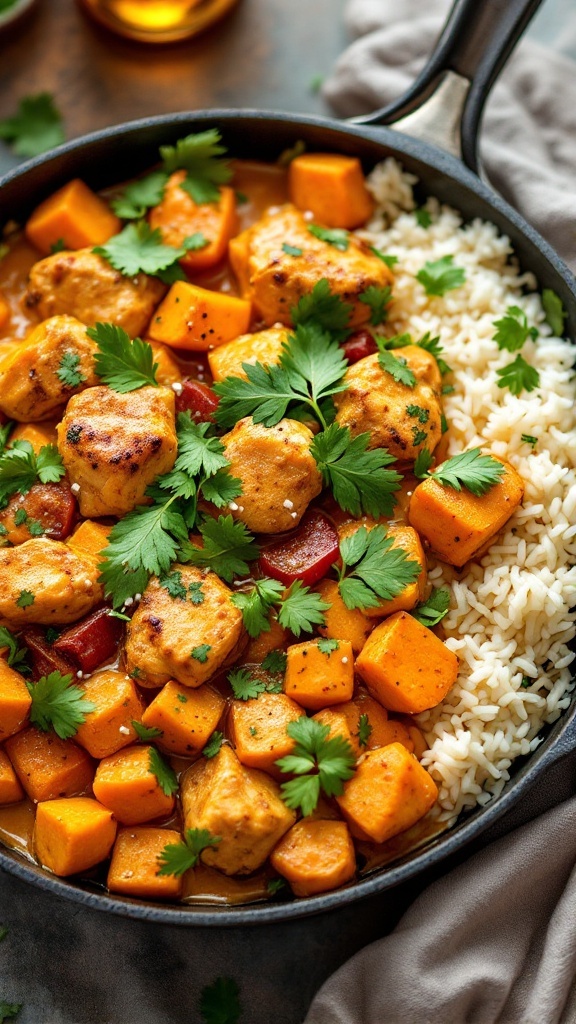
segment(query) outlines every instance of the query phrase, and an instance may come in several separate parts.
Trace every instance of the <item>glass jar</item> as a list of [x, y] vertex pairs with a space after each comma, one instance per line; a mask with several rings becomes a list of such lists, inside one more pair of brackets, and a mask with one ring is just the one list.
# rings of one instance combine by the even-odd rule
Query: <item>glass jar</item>
[[80, 0], [83, 7], [97, 20], [109, 29], [129, 38], [143, 42], [160, 43], [173, 42], [187, 38], [210, 26], [232, 8], [238, 0]]

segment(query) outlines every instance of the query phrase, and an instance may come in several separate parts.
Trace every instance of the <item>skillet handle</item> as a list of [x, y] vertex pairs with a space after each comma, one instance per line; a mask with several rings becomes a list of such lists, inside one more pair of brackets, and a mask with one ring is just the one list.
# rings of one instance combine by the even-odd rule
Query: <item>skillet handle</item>
[[470, 169], [478, 174], [477, 140], [484, 104], [496, 79], [542, 0], [455, 0], [443, 30], [427, 63], [415, 82], [403, 96], [372, 114], [354, 119], [355, 123], [378, 125], [392, 125], [412, 136], [431, 142], [461, 158]]

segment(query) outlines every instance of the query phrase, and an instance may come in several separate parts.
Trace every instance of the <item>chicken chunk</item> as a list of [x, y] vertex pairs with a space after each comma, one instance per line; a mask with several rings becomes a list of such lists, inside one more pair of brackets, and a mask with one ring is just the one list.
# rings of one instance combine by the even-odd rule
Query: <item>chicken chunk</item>
[[42, 322], [13, 350], [0, 363], [0, 410], [11, 419], [23, 422], [40, 421], [52, 417], [75, 394], [98, 383], [98, 379], [94, 371], [94, 354], [97, 346], [87, 337], [85, 326], [72, 316], [59, 315]]
[[147, 487], [159, 475], [169, 471], [173, 467], [177, 452], [174, 392], [168, 388], [145, 387], [126, 395], [100, 385], [71, 398], [58, 429], [58, 447], [71, 481], [80, 487], [78, 498], [81, 514], [87, 518], [111, 515], [121, 517], [143, 501]]
[[68, 314], [76, 317], [85, 324], [91, 326], [98, 322], [110, 322], [122, 328], [133, 338], [145, 330], [155, 308], [166, 292], [166, 287], [159, 279], [142, 273], [132, 277], [126, 277], [112, 267], [106, 260], [86, 248], [73, 252], [68, 251], [54, 254], [34, 264], [30, 271], [28, 288], [24, 297], [24, 305], [28, 311], [34, 311], [42, 320], [58, 314]]
[[[354, 326], [367, 322], [371, 314], [370, 306], [360, 300], [360, 296], [371, 286], [383, 288], [391, 284], [393, 279], [390, 269], [353, 235], [349, 236], [347, 249], [343, 252], [312, 234], [304, 217], [294, 206], [287, 204], [279, 210], [270, 211], [239, 237], [240, 241], [231, 248], [231, 259], [235, 273], [267, 325], [272, 325], [279, 321], [284, 324], [292, 324], [290, 309], [322, 279], [327, 279], [332, 291], [353, 307], [349, 326]], [[284, 250], [286, 244], [302, 251], [300, 255], [291, 255]]]
[[158, 687], [172, 679], [190, 687], [198, 687], [214, 674], [238, 648], [245, 637], [241, 612], [231, 601], [231, 591], [214, 573], [191, 566], [178, 565], [177, 570], [181, 583], [190, 598], [172, 597], [168, 588], [155, 577], [148, 584], [136, 611], [127, 627], [125, 651], [128, 673], [135, 673], [139, 684]]
[[213, 379], [217, 382], [224, 380], [228, 375], [247, 379], [243, 368], [244, 364], [251, 364], [259, 363], [265, 366], [278, 364], [282, 353], [283, 345], [289, 340], [290, 332], [285, 328], [270, 328], [263, 331], [242, 335], [231, 341], [217, 347], [208, 353], [208, 361]]
[[95, 564], [81, 558], [64, 543], [43, 538], [34, 538], [16, 547], [0, 549], [0, 624], [10, 627], [19, 627], [31, 624], [66, 624], [74, 622], [90, 612], [103, 598], [102, 587], [98, 584], [99, 570]]
[[251, 416], [239, 421], [231, 431], [222, 438], [226, 457], [230, 462], [230, 473], [242, 481], [242, 493], [235, 508], [231, 507], [232, 515], [244, 523], [250, 530], [260, 533], [277, 533], [289, 530], [298, 525], [308, 505], [322, 491], [322, 476], [310, 451], [313, 435], [307, 426], [295, 420], [283, 419], [271, 429], [253, 422]]
[[400, 382], [380, 366], [378, 354], [367, 356], [350, 367], [345, 376], [346, 390], [334, 396], [337, 411], [336, 420], [341, 426], [349, 428], [353, 437], [365, 432], [370, 432], [370, 448], [387, 448], [398, 461], [404, 463], [414, 462], [424, 447], [433, 452], [442, 435], [441, 419], [442, 411], [440, 399], [435, 387], [428, 383], [426, 378], [435, 380], [433, 365], [437, 364], [432, 356], [414, 346], [408, 346], [393, 355], [404, 360], [416, 379], [413, 387]]
[[216, 756], [209, 760], [203, 759], [192, 766], [181, 779], [181, 796], [186, 828], [205, 829], [221, 839], [216, 845], [205, 848], [202, 854], [203, 862], [218, 869], [227, 875], [248, 874], [258, 869], [264, 862], [276, 844], [295, 822], [296, 814], [283, 803], [279, 785], [262, 771], [246, 767], [240, 763], [230, 746], [224, 745]]

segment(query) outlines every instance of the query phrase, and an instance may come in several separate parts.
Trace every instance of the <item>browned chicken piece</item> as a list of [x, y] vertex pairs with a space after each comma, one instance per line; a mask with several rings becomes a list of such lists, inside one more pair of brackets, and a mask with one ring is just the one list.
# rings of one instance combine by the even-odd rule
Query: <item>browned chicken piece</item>
[[230, 474], [242, 481], [242, 495], [228, 507], [234, 518], [240, 520], [251, 530], [258, 533], [277, 533], [289, 530], [298, 525], [308, 505], [322, 491], [322, 476], [310, 451], [313, 434], [307, 426], [295, 420], [284, 419], [271, 428], [253, 422], [251, 416], [240, 420], [222, 439], [226, 457], [230, 462]]
[[0, 364], [0, 410], [11, 419], [23, 422], [47, 420], [60, 410], [72, 395], [98, 383], [94, 368], [95, 343], [88, 338], [85, 325], [72, 316], [58, 315], [43, 321], [15, 348], [10, 351]]
[[252, 365], [256, 363], [266, 366], [278, 364], [282, 353], [283, 345], [289, 340], [290, 332], [285, 328], [269, 328], [259, 332], [242, 335], [235, 339], [217, 347], [208, 353], [208, 361], [213, 379], [218, 382], [229, 376], [233, 376], [247, 379], [243, 368], [244, 363]]
[[264, 862], [276, 844], [294, 823], [297, 815], [282, 802], [280, 786], [261, 770], [249, 768], [241, 764], [230, 746], [223, 745], [216, 756], [208, 760], [203, 758], [191, 767], [181, 779], [181, 796], [186, 828], [207, 829], [212, 835], [221, 837], [217, 845], [205, 848], [202, 854], [203, 862], [218, 869], [227, 875], [248, 874], [258, 869]]
[[[353, 235], [349, 236], [347, 249], [343, 252], [309, 232], [310, 224], [294, 206], [287, 204], [279, 210], [268, 212], [231, 245], [230, 258], [238, 280], [266, 324], [271, 325], [277, 323], [292, 324], [290, 309], [322, 279], [329, 281], [331, 291], [353, 307], [349, 326], [355, 326], [367, 322], [371, 315], [370, 306], [360, 300], [360, 296], [371, 286], [383, 288], [392, 284], [393, 276], [386, 264], [372, 254], [368, 248]], [[282, 247], [286, 244], [301, 251], [301, 255], [291, 255]]]
[[30, 624], [66, 624], [74, 622], [92, 610], [103, 598], [102, 587], [98, 584], [99, 570], [93, 562], [81, 558], [64, 543], [44, 538], [35, 538], [12, 548], [0, 548], [0, 624], [10, 627], [20, 627]]
[[177, 440], [175, 426], [175, 396], [172, 389], [148, 387], [126, 394], [120, 394], [103, 385], [88, 390], [72, 398], [58, 427], [58, 448], [78, 499], [81, 515], [88, 518], [111, 515], [121, 517], [143, 501], [146, 489], [156, 477], [172, 469], [177, 455]]
[[60, 314], [68, 314], [76, 317], [86, 325], [92, 326], [97, 322], [110, 322], [122, 328], [133, 338], [144, 331], [155, 309], [168, 288], [158, 279], [142, 273], [132, 277], [123, 276], [104, 259], [87, 248], [73, 252], [67, 251], [53, 254], [34, 264], [30, 271], [28, 287], [23, 299], [26, 310], [34, 312], [39, 318], [44, 319]]
[[437, 365], [433, 356], [415, 346], [408, 346], [392, 354], [403, 360], [417, 378], [414, 387], [396, 381], [394, 377], [380, 366], [378, 354], [367, 356], [348, 368], [344, 379], [348, 389], [334, 396], [337, 411], [336, 420], [341, 426], [349, 428], [353, 437], [365, 432], [370, 434], [369, 448], [387, 448], [400, 463], [413, 463], [422, 449], [434, 450], [442, 436], [441, 419], [442, 411], [439, 393], [426, 381], [426, 377], [434, 379], [434, 370], [430, 364]]
[[137, 609], [127, 627], [125, 653], [128, 673], [135, 673], [139, 684], [158, 687], [172, 679], [190, 687], [198, 687], [213, 675], [232, 655], [239, 656], [239, 647], [245, 636], [241, 611], [231, 602], [232, 592], [214, 573], [191, 566], [178, 565], [175, 571], [179, 572], [181, 584], [187, 592], [187, 598], [173, 597], [157, 577], [153, 577], [148, 584]]

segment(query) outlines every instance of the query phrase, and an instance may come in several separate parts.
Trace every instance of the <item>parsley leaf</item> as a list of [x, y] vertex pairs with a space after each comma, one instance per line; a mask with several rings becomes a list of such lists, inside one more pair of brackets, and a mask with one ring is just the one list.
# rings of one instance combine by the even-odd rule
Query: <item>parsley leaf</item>
[[289, 629], [298, 637], [302, 631], [312, 632], [314, 625], [325, 623], [323, 613], [329, 606], [323, 602], [319, 594], [313, 592], [299, 580], [294, 581], [286, 592], [284, 585], [273, 579], [264, 578], [256, 580], [251, 592], [238, 592], [232, 595], [231, 602], [241, 609], [245, 628], [251, 637], [257, 637], [261, 632], [270, 630], [269, 613], [272, 607], [279, 607], [278, 620], [281, 625]]
[[416, 378], [414, 374], [407, 365], [406, 360], [401, 357], [394, 357], [391, 352], [384, 349], [379, 352], [378, 361], [381, 368], [386, 372], [392, 375], [395, 381], [404, 385], [410, 388], [414, 388], [416, 383]]
[[241, 669], [230, 673], [227, 677], [236, 699], [245, 701], [258, 698], [259, 694], [266, 690], [266, 683], [251, 676], [248, 670]]
[[428, 475], [440, 484], [461, 492], [462, 486], [476, 496], [481, 496], [498, 483], [505, 471], [503, 464], [491, 456], [482, 454], [481, 449], [477, 447], [460, 453], [444, 462], [434, 471]]
[[528, 364], [522, 355], [518, 354], [513, 362], [509, 364], [505, 367], [496, 371], [496, 375], [501, 379], [497, 382], [497, 386], [501, 388], [508, 387], [511, 393], [517, 396], [524, 390], [530, 392], [539, 386], [540, 382], [539, 372], [533, 367]]
[[427, 424], [429, 417], [429, 411], [417, 405], [410, 404], [406, 406], [406, 411], [410, 417], [417, 418], [418, 422], [422, 424]]
[[85, 382], [87, 379], [78, 368], [81, 361], [80, 354], [68, 351], [63, 354], [56, 373], [58, 378], [65, 386], [74, 388]]
[[317, 644], [318, 648], [321, 653], [329, 654], [334, 651], [339, 649], [339, 641], [335, 639], [325, 638], [321, 638]]
[[169, 173], [183, 169], [188, 172], [180, 187], [198, 204], [216, 202], [220, 199], [220, 186], [227, 183], [233, 175], [228, 162], [222, 158], [227, 149], [221, 145], [221, 136], [218, 130], [210, 129], [200, 133], [193, 133], [177, 141], [175, 146], [167, 145], [159, 147], [164, 169]]
[[217, 755], [222, 745], [224, 737], [222, 732], [216, 730], [212, 734], [208, 742], [201, 752], [208, 760]]
[[520, 307], [510, 305], [501, 319], [494, 321], [495, 333], [494, 338], [500, 350], [505, 349], [510, 352], [518, 351], [524, 344], [528, 337], [535, 339], [538, 335], [537, 329], [529, 327], [526, 315]]
[[339, 295], [332, 294], [328, 280], [324, 278], [316, 283], [311, 293], [302, 297], [294, 308], [290, 310], [292, 321], [295, 326], [313, 323], [323, 330], [329, 332], [337, 339], [342, 337], [347, 333], [346, 329], [353, 309], [352, 305], [344, 302]]
[[0, 505], [5, 506], [9, 498], [16, 492], [24, 496], [39, 479], [41, 483], [58, 482], [65, 473], [63, 463], [56, 446], [52, 445], [43, 446], [36, 456], [30, 443], [23, 440], [14, 442], [11, 448], [4, 450], [0, 455]]
[[209, 477], [230, 465], [224, 453], [225, 449], [219, 438], [205, 436], [210, 428], [210, 424], [206, 422], [198, 423], [193, 422], [189, 411], [178, 414], [177, 420], [178, 434], [178, 456], [174, 467], [176, 471], [181, 470], [191, 476], [202, 473]]
[[146, 742], [150, 741], [163, 735], [163, 730], [156, 727], [147, 727], [141, 723], [132, 719], [131, 724], [139, 739]]
[[370, 736], [373, 730], [373, 728], [369, 721], [369, 716], [365, 713], [360, 715], [358, 726], [358, 742], [361, 747], [366, 747], [368, 744]]
[[157, 860], [159, 867], [157, 874], [161, 876], [172, 875], [179, 877], [197, 864], [203, 850], [207, 848], [217, 846], [222, 837], [214, 836], [207, 830], [189, 828], [184, 831], [184, 841], [176, 844], [167, 844], [158, 855]]
[[202, 664], [204, 664], [207, 662], [209, 653], [212, 648], [211, 645], [202, 644], [193, 648], [191, 652], [190, 657], [196, 660]]
[[[105, 259], [117, 270], [125, 276], [133, 277], [141, 272], [149, 275], [161, 277], [167, 284], [185, 277], [176, 262], [184, 256], [190, 247], [184, 242], [179, 248], [163, 244], [160, 229], [151, 229], [146, 220], [127, 224], [117, 235], [111, 238], [102, 246], [95, 246], [92, 251]], [[192, 248], [199, 248], [195, 242]]]
[[175, 599], [186, 601], [187, 597], [187, 592], [186, 588], [182, 583], [182, 573], [178, 570], [163, 574], [159, 579], [160, 585]]
[[330, 486], [335, 499], [342, 509], [356, 516], [365, 513], [374, 517], [391, 514], [395, 504], [394, 495], [399, 487], [403, 477], [395, 470], [385, 468], [396, 460], [385, 448], [369, 450], [370, 434], [365, 432], [352, 439], [349, 428], [334, 423], [316, 436], [310, 446], [310, 450], [322, 473], [324, 484]]
[[52, 95], [47, 92], [22, 97], [16, 114], [9, 118], [0, 121], [0, 138], [11, 144], [16, 154], [25, 157], [33, 157], [60, 144], [64, 139], [61, 114], [56, 107]]
[[328, 610], [329, 606], [318, 593], [311, 591], [309, 587], [303, 584], [301, 580], [296, 580], [291, 585], [286, 595], [283, 599], [278, 615], [279, 624], [289, 630], [298, 638], [302, 632], [312, 632], [315, 625], [324, 625], [324, 611]]
[[310, 815], [317, 805], [321, 789], [328, 797], [342, 795], [344, 782], [352, 777], [356, 761], [351, 745], [340, 735], [327, 739], [331, 728], [303, 715], [298, 721], [288, 723], [286, 732], [296, 743], [292, 753], [275, 762], [283, 773], [292, 773], [298, 777], [281, 785], [282, 799], [292, 809], [300, 808], [304, 816]]
[[465, 282], [466, 278], [464, 269], [453, 265], [453, 255], [447, 255], [436, 261], [427, 261], [424, 266], [416, 275], [416, 279], [424, 286], [426, 293], [431, 296], [442, 296], [448, 291], [459, 287]]
[[423, 448], [418, 454], [415, 461], [413, 471], [415, 476], [420, 479], [423, 479], [429, 475], [429, 470], [433, 460], [433, 455], [427, 448]]
[[254, 638], [259, 636], [261, 632], [270, 630], [269, 613], [271, 608], [282, 600], [285, 588], [283, 584], [275, 580], [266, 578], [256, 580], [252, 589], [248, 592], [238, 591], [231, 596], [232, 603], [242, 611], [244, 625], [249, 635]]
[[124, 329], [110, 323], [96, 323], [95, 327], [89, 327], [85, 330], [89, 338], [95, 342], [98, 348], [98, 353], [95, 357], [95, 371], [104, 383], [119, 393], [128, 393], [147, 385], [158, 386], [156, 375], [158, 364], [154, 362], [154, 357], [151, 345], [136, 338], [132, 342]]
[[387, 307], [391, 300], [392, 296], [392, 289], [388, 286], [383, 288], [372, 285], [359, 295], [359, 300], [370, 307], [371, 312], [370, 321], [371, 325], [377, 325], [385, 321], [387, 317]]
[[303, 254], [303, 250], [301, 248], [293, 246], [287, 243], [283, 243], [282, 248], [283, 252], [287, 254], [293, 256], [300, 256]]
[[168, 173], [160, 170], [152, 173], [126, 186], [118, 197], [111, 202], [112, 209], [117, 216], [127, 220], [140, 219], [145, 215], [147, 210], [159, 204], [163, 197], [166, 184], [168, 180]]
[[567, 313], [564, 308], [561, 300], [557, 294], [551, 289], [544, 289], [542, 293], [542, 302], [546, 321], [556, 337], [563, 337], [564, 331], [564, 322], [567, 318]]
[[202, 992], [200, 1002], [200, 1010], [205, 1024], [237, 1024], [242, 1011], [239, 999], [239, 988], [235, 981], [230, 978], [223, 977], [218, 979], [210, 986], [205, 987]]
[[372, 246], [369, 246], [371, 253], [383, 262], [390, 268], [394, 267], [398, 262], [398, 257], [393, 255], [387, 255], [377, 248]]
[[448, 612], [451, 598], [450, 590], [446, 588], [438, 588], [433, 590], [428, 599], [414, 608], [411, 613], [421, 624], [430, 628], [438, 624]]
[[262, 663], [262, 668], [267, 671], [273, 674], [279, 673], [284, 674], [286, 670], [287, 660], [287, 656], [285, 652], [280, 650], [273, 650], [265, 657]]
[[25, 683], [32, 698], [32, 704], [30, 710], [30, 723], [47, 732], [51, 727], [61, 739], [67, 739], [75, 735], [79, 726], [83, 724], [88, 713], [96, 710], [96, 705], [85, 698], [84, 691], [72, 683], [72, 675], [55, 671], [46, 676], [42, 676], [36, 683]]
[[183, 553], [183, 559], [197, 566], [210, 568], [229, 583], [236, 576], [248, 575], [249, 563], [259, 558], [259, 549], [253, 536], [241, 522], [235, 522], [231, 515], [218, 517], [218, 519], [207, 518], [199, 528], [203, 541], [203, 548], [197, 548], [189, 543]]
[[369, 530], [363, 525], [352, 536], [341, 539], [340, 548], [342, 566], [339, 570], [339, 590], [346, 607], [350, 609], [359, 608], [364, 609], [377, 607], [381, 600], [391, 600], [399, 595], [409, 585], [417, 581], [422, 569], [418, 562], [409, 559], [404, 549], [393, 545], [393, 538], [387, 535], [385, 528], [380, 524]]
[[308, 224], [307, 228], [310, 233], [318, 239], [327, 243], [342, 252], [347, 250], [349, 245], [349, 231], [342, 229], [334, 229], [324, 228], [315, 224]]
[[29, 652], [28, 647], [20, 647], [17, 639], [7, 628], [2, 626], [0, 629], [0, 648], [7, 648], [7, 662], [9, 666], [22, 673], [29, 670], [26, 663]]
[[178, 781], [175, 773], [171, 767], [161, 756], [155, 747], [151, 747], [149, 753], [149, 771], [155, 776], [160, 787], [166, 796], [171, 796], [178, 791]]
[[17, 607], [24, 609], [34, 604], [35, 599], [35, 595], [30, 591], [25, 589], [21, 591], [19, 596], [16, 602]]

